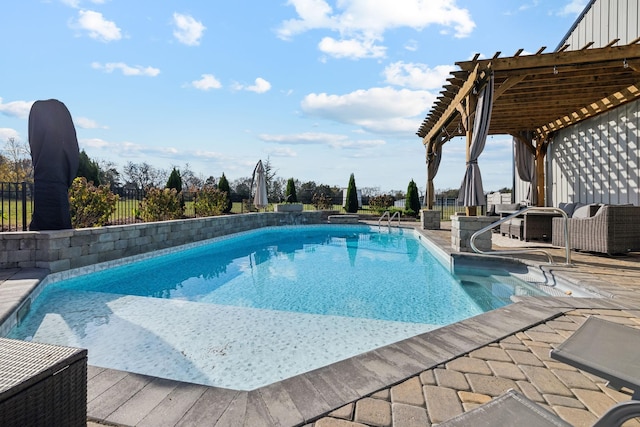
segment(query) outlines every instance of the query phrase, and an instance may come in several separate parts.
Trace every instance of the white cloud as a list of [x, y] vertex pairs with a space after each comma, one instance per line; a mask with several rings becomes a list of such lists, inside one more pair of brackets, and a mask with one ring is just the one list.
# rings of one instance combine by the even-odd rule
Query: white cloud
[[251, 91], [257, 93], [265, 93], [271, 89], [271, 84], [266, 80], [259, 77], [254, 80], [254, 85], [246, 86], [236, 82], [231, 86], [235, 90], [242, 90]]
[[116, 70], [120, 70], [124, 76], [144, 76], [153, 77], [157, 76], [160, 72], [160, 70], [156, 68], [150, 66], [146, 67], [135, 65], [137, 66], [130, 66], [124, 63], [120, 62], [112, 63], [108, 63], [102, 64], [94, 61], [91, 65], [93, 69], [103, 70], [104, 72], [111, 73]]
[[254, 85], [253, 85], [246, 87], [246, 90], [258, 93], [264, 93], [270, 90], [271, 88], [271, 84], [266, 80], [262, 78], [258, 77], [255, 81]]
[[24, 119], [28, 118], [31, 107], [35, 101], [14, 101], [7, 103], [3, 103], [2, 97], [0, 99], [0, 113], [10, 117], [14, 117]]
[[62, 3], [70, 7], [74, 8], [78, 8], [80, 3], [80, 0], [61, 0]]
[[[61, 3], [73, 8], [79, 8], [80, 4], [82, 0], [61, 0]], [[98, 4], [102, 4], [106, 3], [106, 0], [91, 0], [91, 3]]]
[[[191, 155], [192, 160], [194, 158], [210, 160], [223, 160], [227, 157], [221, 153], [217, 152], [209, 151], [197, 150], [192, 153], [187, 155]], [[188, 161], [188, 156], [187, 159]]]
[[112, 146], [110, 143], [99, 138], [89, 138], [85, 139], [82, 139], [79, 141], [80, 145], [84, 147], [95, 148], [106, 148]]
[[571, 15], [579, 15], [585, 8], [588, 0], [570, 0], [560, 11], [558, 14], [562, 16]]
[[192, 81], [191, 84], [194, 88], [205, 91], [212, 89], [218, 89], [222, 87], [221, 83], [216, 79], [214, 75], [210, 74], [202, 74], [201, 79]]
[[355, 39], [363, 46], [375, 47], [375, 51], [365, 50], [366, 55], [360, 57], [377, 57], [385, 48], [374, 44], [383, 40], [383, 36], [386, 31], [397, 28], [408, 27], [419, 31], [430, 25], [439, 25], [448, 29], [453, 29], [455, 37], [461, 38], [469, 36], [475, 25], [467, 9], [456, 7], [456, 0], [404, 0], [399, 8], [397, 0], [378, 0], [373, 7], [370, 0], [342, 0], [336, 2], [336, 11], [324, 0], [289, 0], [287, 4], [295, 8], [298, 18], [284, 21], [277, 30], [277, 35], [285, 41], [309, 30], [328, 30], [340, 34], [340, 41], [329, 38], [318, 46], [326, 48], [326, 53], [342, 53], [346, 50], [355, 52], [354, 48], [348, 49]]
[[405, 44], [404, 48], [409, 51], [417, 51], [419, 46], [419, 45], [418, 41], [411, 39]]
[[75, 117], [73, 120], [76, 127], [78, 127], [84, 129], [106, 129], [109, 127], [99, 125], [95, 120], [90, 119], [83, 117]]
[[104, 42], [108, 42], [121, 39], [122, 38], [121, 31], [113, 21], [106, 20], [101, 13], [89, 10], [80, 10], [78, 13], [78, 20], [71, 26], [87, 31], [91, 38]]
[[16, 130], [9, 128], [0, 128], [0, 141], [2, 142], [7, 141], [11, 138], [13, 138], [17, 141], [21, 140], [20, 139], [19, 134]]
[[192, 17], [193, 16], [177, 13], [173, 13], [173, 23], [175, 27], [173, 34], [181, 43], [190, 46], [196, 46], [200, 44], [200, 41], [206, 28], [203, 24]]
[[442, 65], [431, 69], [426, 64], [406, 63], [402, 61], [389, 64], [383, 72], [387, 83], [399, 86], [415, 89], [438, 89], [442, 87], [449, 75], [455, 68], [454, 66]]
[[385, 140], [351, 140], [348, 136], [339, 134], [304, 132], [306, 133], [273, 135], [267, 134], [258, 135], [260, 139], [266, 142], [287, 145], [324, 145], [336, 148], [357, 149], [380, 146], [385, 144]]
[[301, 104], [302, 109], [306, 114], [342, 123], [358, 125], [368, 131], [378, 133], [415, 133], [428, 108], [433, 104], [436, 95], [424, 90], [414, 91], [406, 89], [399, 90], [389, 87], [383, 87], [356, 91], [343, 95], [331, 95], [324, 93], [306, 95]]
[[374, 44], [374, 40], [359, 40], [355, 39], [341, 40], [337, 40], [331, 37], [324, 37], [320, 42], [318, 46], [320, 51], [336, 58], [348, 58], [352, 59], [369, 58], [383, 58], [387, 52], [385, 47]]
[[275, 147], [275, 148], [268, 150], [267, 151], [268, 154], [273, 157], [283, 157], [290, 158], [297, 157], [297, 153], [289, 147]]

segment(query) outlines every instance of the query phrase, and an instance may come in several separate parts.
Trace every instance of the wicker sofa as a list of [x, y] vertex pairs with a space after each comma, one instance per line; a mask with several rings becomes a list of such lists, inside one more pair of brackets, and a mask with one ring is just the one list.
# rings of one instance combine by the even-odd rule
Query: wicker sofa
[[[609, 254], [617, 254], [640, 250], [640, 206], [602, 205], [589, 217], [568, 219], [568, 226], [570, 245], [571, 249]], [[557, 246], [565, 246], [564, 231], [564, 218], [554, 218], [552, 228], [552, 245]]]

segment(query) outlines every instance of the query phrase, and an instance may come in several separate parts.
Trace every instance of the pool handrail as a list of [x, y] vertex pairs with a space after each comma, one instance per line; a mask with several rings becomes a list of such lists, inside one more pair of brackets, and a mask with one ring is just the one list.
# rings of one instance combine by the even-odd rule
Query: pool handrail
[[388, 221], [388, 226], [390, 229], [392, 221], [397, 215], [398, 221], [398, 229], [400, 226], [400, 212], [398, 211], [394, 212], [392, 216], [389, 211], [385, 211], [379, 219], [378, 221], [378, 225], [380, 228], [382, 220], [386, 217], [387, 217]]
[[547, 256], [549, 264], [553, 264], [553, 259], [550, 253], [543, 249], [531, 248], [527, 249], [515, 250], [487, 251], [483, 251], [477, 248], [475, 244], [475, 240], [477, 236], [482, 234], [511, 219], [530, 211], [547, 212], [560, 213], [564, 219], [565, 255], [565, 266], [571, 266], [571, 253], [569, 244], [568, 215], [562, 209], [555, 207], [545, 207], [527, 206], [522, 209], [511, 214], [475, 232], [470, 239], [470, 245], [474, 252], [485, 255], [503, 255], [534, 252], [539, 252], [544, 254]]

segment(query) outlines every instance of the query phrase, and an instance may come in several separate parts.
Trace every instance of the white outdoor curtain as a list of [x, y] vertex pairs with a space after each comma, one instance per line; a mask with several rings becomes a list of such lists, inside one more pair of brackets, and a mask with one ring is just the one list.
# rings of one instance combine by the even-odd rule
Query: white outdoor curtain
[[492, 73], [487, 83], [479, 95], [475, 115], [470, 151], [470, 158], [467, 164], [465, 175], [461, 185], [458, 200], [464, 206], [481, 206], [485, 204], [485, 199], [480, 170], [478, 166], [477, 161], [484, 148], [489, 129], [493, 99], [494, 79]]
[[537, 192], [533, 190], [536, 181], [535, 164], [535, 154], [525, 146], [524, 142], [531, 145], [532, 143], [532, 132], [523, 132], [520, 136], [520, 142], [517, 138], [513, 137], [514, 151], [514, 159], [518, 175], [521, 181], [528, 183], [528, 189], [526, 197], [530, 205], [535, 205], [537, 202]]
[[435, 153], [432, 151], [427, 153], [426, 159], [427, 165], [427, 191], [424, 198], [423, 203], [424, 206], [428, 206], [429, 201], [435, 201], [435, 193], [434, 188], [433, 181], [438, 172], [440, 164], [442, 151], [442, 143], [436, 143]]

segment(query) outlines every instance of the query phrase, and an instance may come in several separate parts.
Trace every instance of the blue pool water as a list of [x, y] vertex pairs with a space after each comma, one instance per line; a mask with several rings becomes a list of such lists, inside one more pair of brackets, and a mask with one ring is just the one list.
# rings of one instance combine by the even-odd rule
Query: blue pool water
[[249, 390], [508, 304], [510, 295], [539, 293], [520, 281], [497, 281], [493, 276], [459, 279], [451, 275], [413, 231], [362, 226], [306, 226], [262, 229], [187, 250], [157, 257], [50, 284], [43, 291], [20, 326], [12, 330], [9, 337], [89, 348], [89, 363], [99, 366], [221, 387]]

